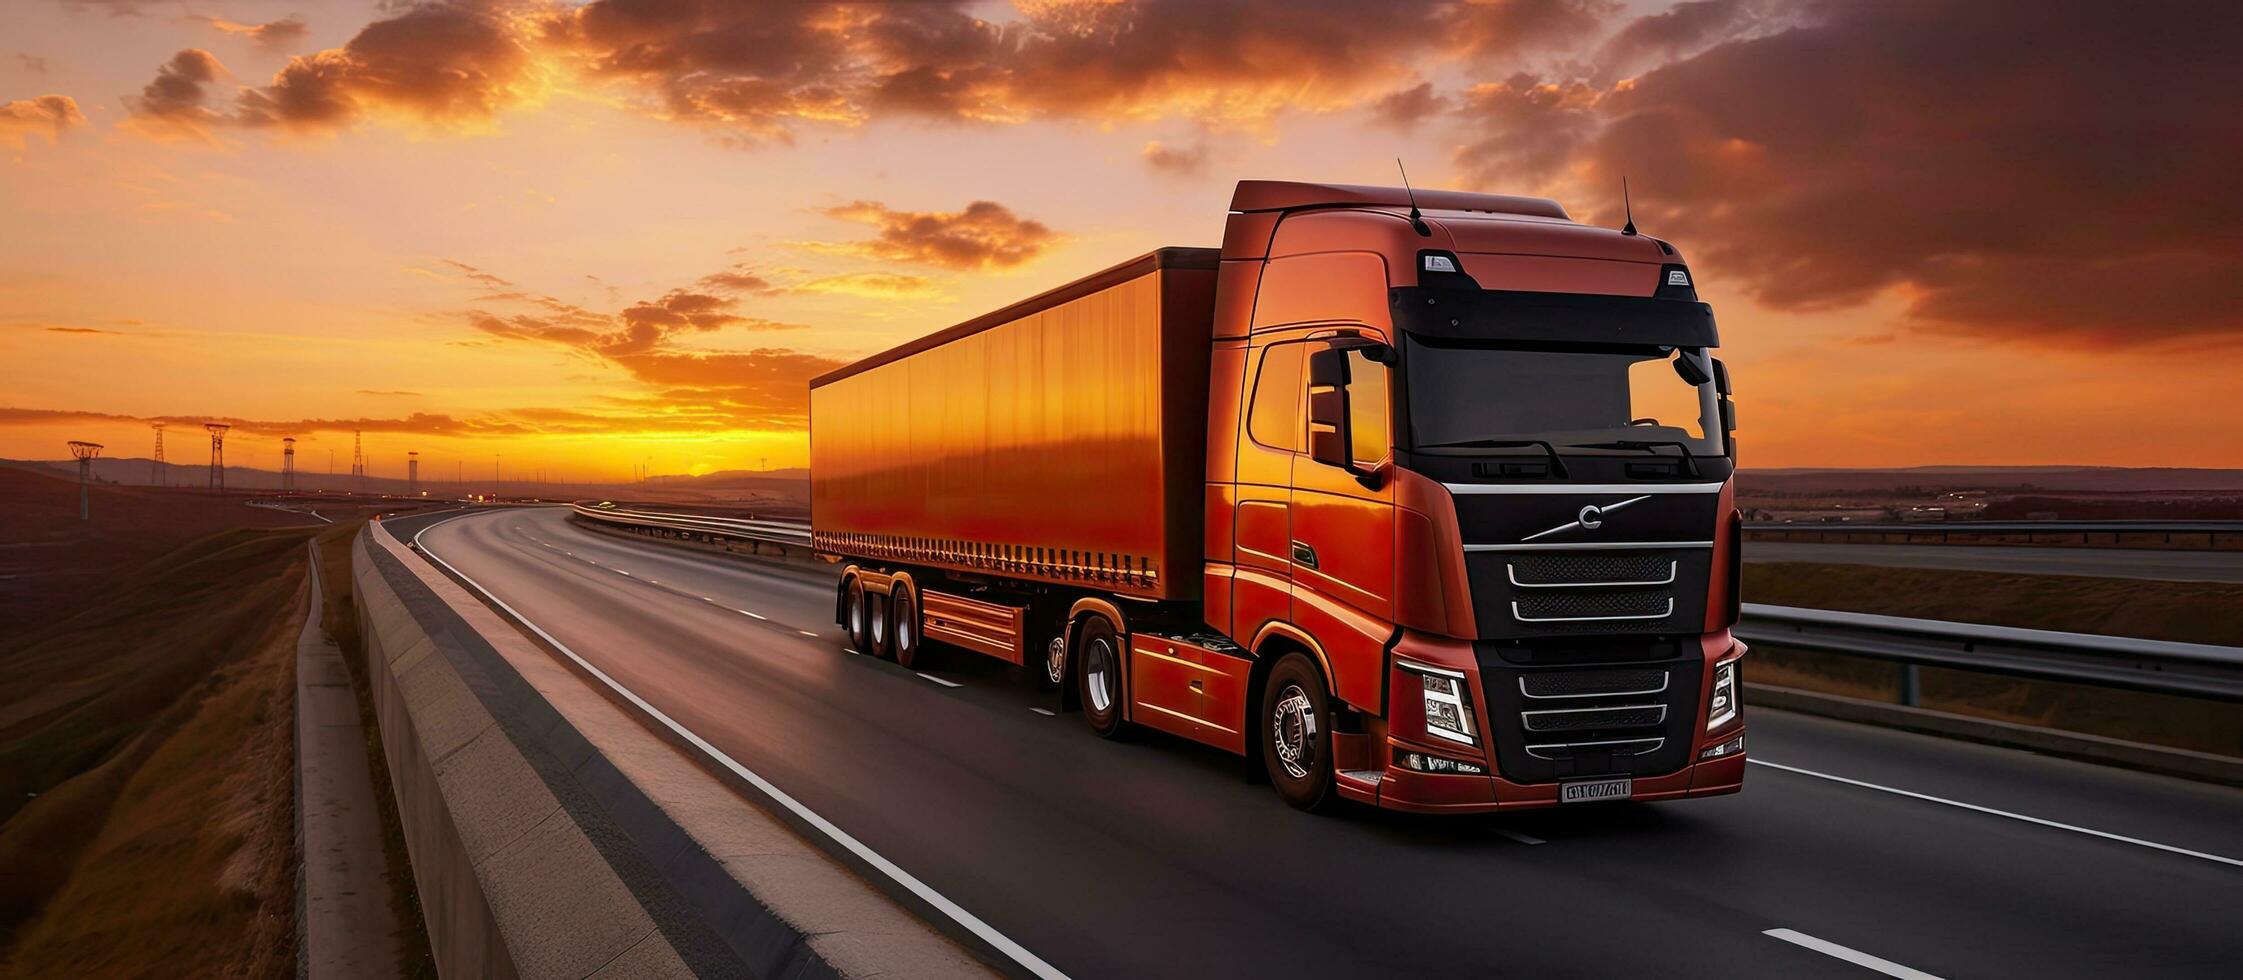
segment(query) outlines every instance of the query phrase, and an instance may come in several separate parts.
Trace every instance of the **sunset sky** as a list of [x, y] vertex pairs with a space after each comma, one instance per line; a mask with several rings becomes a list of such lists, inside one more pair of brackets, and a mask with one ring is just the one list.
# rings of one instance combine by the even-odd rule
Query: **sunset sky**
[[317, 471], [362, 428], [377, 474], [401, 474], [407, 449], [447, 474], [457, 459], [580, 480], [802, 464], [807, 377], [1161, 245], [1216, 245], [1233, 181], [1260, 177], [1391, 184], [1397, 155], [1420, 185], [1553, 195], [1583, 221], [1617, 226], [1621, 175], [1633, 187], [1637, 224], [1683, 248], [1717, 314], [1737, 382], [1743, 462], [1750, 467], [2057, 463], [2243, 467], [2243, 70], [2235, 5], [1813, 3], [1796, 0], [1334, 4], [1279, 0], [1156, 3], [834, 4], [708, 0], [7, 0], [0, 4], [0, 457], [62, 458], [67, 438], [107, 442], [109, 455], [146, 456], [150, 420], [173, 420], [172, 459], [199, 463], [201, 420], [234, 421], [229, 461], [277, 469], [280, 436], [299, 436], [302, 468]]

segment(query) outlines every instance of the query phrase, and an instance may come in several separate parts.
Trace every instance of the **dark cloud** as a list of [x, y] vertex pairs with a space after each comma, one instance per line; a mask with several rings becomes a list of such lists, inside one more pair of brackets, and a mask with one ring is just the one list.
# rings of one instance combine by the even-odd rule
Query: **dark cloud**
[[342, 47], [293, 58], [267, 86], [244, 90], [238, 97], [235, 118], [243, 123], [321, 132], [346, 125], [368, 111], [393, 111], [427, 123], [481, 122], [520, 97], [531, 56], [501, 12], [463, 1], [414, 6], [397, 17], [369, 24]]
[[124, 336], [126, 332], [96, 328], [69, 326], [46, 326], [45, 331], [68, 334], [93, 335]]
[[1205, 169], [1210, 150], [1205, 143], [1197, 143], [1187, 147], [1172, 147], [1157, 141], [1151, 141], [1143, 148], [1142, 157], [1149, 166], [1156, 170], [1180, 174], [1195, 174]]
[[212, 422], [231, 425], [233, 434], [280, 437], [319, 431], [453, 435], [511, 435], [535, 433], [536, 428], [496, 415], [461, 419], [442, 414], [418, 413], [399, 418], [311, 418], [292, 420], [264, 420], [218, 415], [159, 415], [141, 416], [80, 410], [0, 407], [0, 425], [35, 425], [105, 423], [142, 424], [160, 422], [170, 426], [197, 427]]
[[1638, 225], [1681, 242], [1705, 275], [1725, 277], [1776, 309], [1844, 308], [1895, 292], [1918, 328], [1985, 338], [2083, 346], [2243, 339], [2243, 204], [2231, 176], [2243, 170], [2243, 129], [2210, 121], [2243, 117], [2243, 61], [2226, 50], [2243, 29], [2243, 7], [2205, 3], [2167, 6], [2117, 25], [2106, 9], [2010, 1], [1973, 3], [1808, 4], [1760, 17], [1749, 29], [1719, 6], [1676, 8], [1670, 20], [1631, 24], [1612, 43], [1647, 54], [1711, 47], [1605, 87], [1520, 76], [1469, 90], [1460, 115], [1470, 134], [1455, 161], [1478, 185], [1533, 191], [1562, 181], [1597, 191], [1585, 215], [1617, 225], [1620, 177], [1631, 178]]
[[86, 119], [73, 98], [65, 95], [49, 94], [30, 99], [0, 103], [0, 144], [23, 148], [29, 134], [38, 133], [46, 136], [51, 141], [58, 141], [66, 130], [86, 124]]
[[291, 15], [282, 19], [259, 24], [236, 23], [213, 16], [203, 16], [198, 18], [214, 29], [227, 34], [246, 38], [264, 47], [273, 48], [284, 47], [306, 37], [309, 32], [309, 25], [298, 16]]
[[209, 88], [226, 70], [215, 56], [203, 49], [184, 49], [158, 69], [156, 77], [144, 87], [141, 94], [126, 101], [135, 118], [151, 133], [167, 130], [197, 135], [206, 133], [211, 126], [222, 121], [222, 117], [207, 105]]
[[1402, 128], [1409, 128], [1448, 109], [1450, 100], [1437, 92], [1429, 81], [1392, 92], [1377, 99], [1371, 105], [1374, 121]]
[[1667, 62], [1698, 53], [1714, 44], [1751, 31], [1771, 15], [1769, 3], [1750, 0], [1689, 0], [1657, 13], [1636, 18], [1601, 44], [1595, 57], [1598, 81], [1607, 82], [1649, 65]]
[[730, 269], [703, 277], [698, 283], [705, 288], [735, 293], [762, 294], [772, 292], [775, 288], [769, 280], [762, 276], [749, 271], [745, 266], [736, 266]]
[[35, 73], [44, 74], [50, 69], [50, 62], [48, 58], [27, 53], [17, 53], [15, 57], [26, 70]]
[[869, 225], [879, 230], [876, 238], [859, 242], [813, 244], [819, 250], [957, 269], [1001, 268], [1021, 265], [1064, 238], [1042, 223], [1018, 216], [1006, 206], [990, 201], [976, 201], [957, 212], [912, 212], [895, 210], [882, 203], [862, 200], [822, 210], [829, 217]]
[[1023, 5], [1003, 22], [982, 19], [966, 4], [935, 2], [888, 4], [736, 3], [719, 0], [598, 0], [551, 15], [541, 33], [542, 42], [570, 54], [592, 76], [636, 84], [655, 96], [655, 110], [669, 118], [721, 126], [751, 139], [786, 141], [796, 125], [819, 122], [853, 124], [882, 114], [993, 122], [1052, 117], [1106, 120], [1184, 116], [1212, 123], [1261, 120], [1286, 109], [1334, 109], [1374, 99], [1408, 77], [1410, 63], [1444, 59], [1483, 60], [1586, 35], [1613, 6], [1600, 0], [1487, 0], [1475, 3], [1412, 2], [1384, 5], [1369, 16], [1362, 5], [1331, 0], [1156, 0], [1127, 4], [1077, 0]]

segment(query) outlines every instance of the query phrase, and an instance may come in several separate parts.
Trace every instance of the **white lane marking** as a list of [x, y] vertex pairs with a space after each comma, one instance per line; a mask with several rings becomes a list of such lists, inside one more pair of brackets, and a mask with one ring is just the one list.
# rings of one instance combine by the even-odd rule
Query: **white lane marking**
[[708, 596], [700, 596], [699, 598], [706, 602], [713, 602], [715, 601], [712, 597]]
[[1498, 835], [1525, 845], [1538, 845], [1547, 844], [1545, 840], [1511, 830], [1495, 827], [1494, 832]]
[[1757, 759], [1748, 759], [1749, 763], [1863, 788], [2039, 825], [2243, 868], [2243, 860], [2179, 847], [1954, 800]]
[[744, 609], [736, 609], [735, 611], [758, 620], [767, 620], [766, 616]]
[[921, 672], [915, 672], [917, 675], [925, 679], [944, 686], [952, 688], [962, 687], [962, 683], [951, 681], [946, 679]]
[[628, 577], [633, 574], [625, 570], [615, 569], [618, 574]]
[[1030, 710], [1039, 714], [1049, 717], [1056, 717], [1056, 712], [1046, 708], [1038, 707], [1031, 707]]
[[425, 527], [414, 536], [413, 547], [470, 586], [567, 657], [664, 726], [863, 861], [1037, 977], [1047, 980], [1068, 980], [1067, 975], [901, 868], [714, 746], [612, 678], [480, 584], [422, 546], [420, 538], [429, 528]]
[[819, 635], [810, 631], [802, 630], [798, 630], [797, 632], [805, 636], [815, 638]]
[[1908, 980], [1941, 980], [1937, 976], [1790, 929], [1779, 928], [1766, 930], [1762, 934], [1827, 955], [1888, 976]]

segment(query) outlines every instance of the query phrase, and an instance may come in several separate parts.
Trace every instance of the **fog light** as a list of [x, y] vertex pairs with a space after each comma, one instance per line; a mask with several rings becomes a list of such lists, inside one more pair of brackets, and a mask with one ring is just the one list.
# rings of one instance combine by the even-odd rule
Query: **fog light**
[[1710, 693], [1706, 730], [1713, 730], [1734, 719], [1738, 712], [1736, 673], [1739, 658], [1733, 658], [1716, 666]]
[[1721, 758], [1730, 755], [1739, 754], [1744, 751], [1745, 736], [1741, 734], [1721, 744], [1702, 751], [1699, 759], [1706, 760]]
[[1403, 768], [1418, 772], [1438, 774], [1486, 775], [1486, 767], [1473, 763], [1405, 750], [1397, 755], [1397, 761]]

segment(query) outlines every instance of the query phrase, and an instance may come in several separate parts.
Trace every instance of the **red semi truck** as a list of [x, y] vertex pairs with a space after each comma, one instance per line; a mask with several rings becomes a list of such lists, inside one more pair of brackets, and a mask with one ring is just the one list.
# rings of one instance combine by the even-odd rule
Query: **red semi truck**
[[1165, 248], [819, 377], [810, 383], [813, 547], [840, 562], [835, 615], [859, 650], [913, 664], [934, 641], [1019, 663], [1060, 690], [1061, 703], [1109, 738], [1143, 725], [1255, 759], [1283, 799], [1309, 810], [1342, 798], [1414, 812], [1471, 812], [1612, 799], [1660, 800], [1737, 792], [1744, 772], [1737, 621], [1740, 519], [1733, 505], [1734, 416], [1714, 322], [1676, 248], [1649, 236], [1578, 225], [1552, 200], [1483, 194], [1250, 180], [1237, 185], [1220, 249]]

